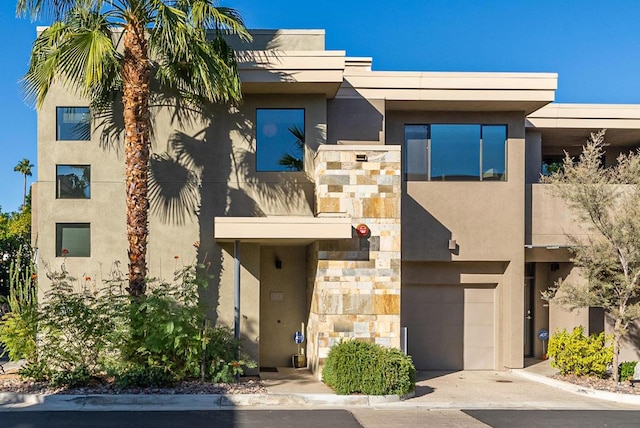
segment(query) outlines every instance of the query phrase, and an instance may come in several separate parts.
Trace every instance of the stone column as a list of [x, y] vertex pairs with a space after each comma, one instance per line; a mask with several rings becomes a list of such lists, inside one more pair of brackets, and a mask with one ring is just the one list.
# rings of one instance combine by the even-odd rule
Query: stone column
[[[367, 341], [390, 347], [400, 347], [401, 233], [400, 213], [401, 201], [401, 167], [399, 146], [371, 145], [326, 145], [320, 147], [316, 156], [315, 172], [316, 188], [316, 208], [318, 216], [347, 216], [353, 219], [353, 235], [351, 239], [317, 242], [309, 246], [308, 263], [309, 269], [309, 295], [310, 303], [307, 351], [311, 369], [319, 376], [330, 347], [342, 340], [354, 339]], [[355, 227], [361, 224], [367, 225], [369, 232], [366, 236], [358, 236]]]

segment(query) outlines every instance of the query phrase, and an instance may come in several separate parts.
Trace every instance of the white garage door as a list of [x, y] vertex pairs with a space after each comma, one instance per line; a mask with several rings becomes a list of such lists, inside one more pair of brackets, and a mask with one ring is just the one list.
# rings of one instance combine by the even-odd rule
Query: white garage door
[[495, 287], [460, 285], [456, 286], [448, 285], [403, 285], [402, 294], [402, 324], [408, 328], [408, 350], [418, 370], [495, 369]]

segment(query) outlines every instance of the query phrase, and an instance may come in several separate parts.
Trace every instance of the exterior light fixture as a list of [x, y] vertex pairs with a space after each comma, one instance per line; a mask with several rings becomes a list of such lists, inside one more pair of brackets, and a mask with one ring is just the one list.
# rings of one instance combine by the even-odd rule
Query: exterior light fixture
[[355, 229], [356, 229], [356, 233], [361, 237], [364, 237], [370, 234], [370, 230], [366, 224], [362, 223], [363, 224], [358, 224]]

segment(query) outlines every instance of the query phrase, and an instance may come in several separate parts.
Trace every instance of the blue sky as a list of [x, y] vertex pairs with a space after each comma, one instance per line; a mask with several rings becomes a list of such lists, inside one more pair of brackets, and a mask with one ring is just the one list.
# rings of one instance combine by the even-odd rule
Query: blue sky
[[[640, 2], [636, 0], [601, 1], [597, 0], [405, 0], [398, 2], [371, 0], [332, 0], [316, 1], [292, 0], [222, 0], [223, 5], [237, 8], [242, 13], [249, 28], [303, 28], [326, 29], [326, 49], [346, 50], [348, 56], [372, 56], [374, 70], [555, 72], [559, 73], [559, 87], [555, 97], [558, 102], [594, 103], [640, 103], [640, 27], [637, 23], [640, 13]], [[12, 170], [25, 156], [36, 165], [36, 122], [34, 109], [24, 103], [17, 83], [26, 70], [36, 25], [27, 19], [15, 19], [15, 0], [3, 0], [0, 4], [0, 36], [3, 62], [0, 68], [0, 168], [0, 206], [3, 212], [17, 210], [22, 200], [22, 176]]]

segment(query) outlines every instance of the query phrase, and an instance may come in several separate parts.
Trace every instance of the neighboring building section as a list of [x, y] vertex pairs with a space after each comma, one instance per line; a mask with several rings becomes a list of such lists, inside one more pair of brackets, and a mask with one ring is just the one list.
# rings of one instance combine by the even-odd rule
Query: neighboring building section
[[[298, 349], [292, 334], [303, 329], [308, 366], [319, 375], [328, 350], [336, 341], [353, 338], [399, 348], [402, 329], [407, 328], [407, 349], [418, 369], [500, 369], [523, 366], [524, 357], [543, 354], [536, 331], [584, 324], [589, 332], [607, 329], [601, 311], [589, 307], [575, 314], [541, 300], [539, 294], [560, 277], [584, 281], [570, 262], [567, 234], [586, 233], [563, 204], [538, 179], [558, 166], [565, 151], [576, 156], [591, 132], [608, 127], [606, 164], [613, 164], [619, 153], [640, 148], [640, 106], [605, 106], [553, 104], [558, 75], [548, 73], [373, 72], [371, 58], [347, 58], [344, 51], [326, 51], [323, 30], [258, 30], [249, 46], [232, 42], [237, 49], [244, 98], [240, 106], [220, 106], [194, 118], [168, 106], [154, 106], [154, 137], [150, 187], [151, 207], [148, 263], [150, 276], [169, 278], [176, 267], [199, 260], [207, 265], [212, 278], [203, 296], [211, 321], [238, 327], [248, 352], [263, 367], [287, 366]], [[108, 116], [90, 115], [87, 102], [55, 86], [38, 115], [38, 180], [34, 190], [33, 219], [40, 266], [64, 264], [69, 272], [101, 281], [126, 268], [123, 142], [119, 106]], [[629, 359], [637, 359], [637, 351], [629, 347]]]

